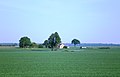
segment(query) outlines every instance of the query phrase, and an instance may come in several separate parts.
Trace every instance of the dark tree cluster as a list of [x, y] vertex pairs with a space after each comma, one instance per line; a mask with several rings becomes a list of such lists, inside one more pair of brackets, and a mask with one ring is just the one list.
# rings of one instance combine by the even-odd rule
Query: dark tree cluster
[[26, 48], [30, 47], [31, 43], [31, 42], [30, 38], [26, 37], [22, 37], [19, 41], [19, 47], [22, 48]]
[[43, 44], [40, 44], [39, 45], [34, 42], [31, 43], [31, 42], [30, 38], [26, 37], [21, 37], [19, 41], [19, 47], [22, 48], [43, 48], [43, 45], [47, 48], [51, 48], [52, 52], [54, 49], [54, 48], [58, 48], [56, 47], [61, 43], [61, 39], [58, 33], [56, 32], [54, 33], [52, 33], [50, 37], [49, 36], [48, 40], [45, 40]]
[[81, 43], [80, 42], [78, 39], [74, 39], [71, 41], [72, 45], [73, 43], [75, 47], [76, 45]]
[[45, 40], [43, 44], [43, 46], [44, 44], [46, 48], [51, 48], [52, 52], [54, 49], [54, 48], [58, 48], [56, 47], [61, 43], [61, 39], [58, 33], [56, 32], [54, 33], [52, 33], [48, 39], [49, 40]]
[[[51, 48], [52, 52], [53, 50], [57, 50], [59, 46], [61, 43], [61, 39], [58, 33], [56, 32], [54, 33], [52, 33], [47, 40], [45, 40], [43, 44], [38, 44], [34, 42], [31, 43], [31, 42], [30, 38], [26, 37], [21, 37], [19, 41], [19, 47], [22, 48], [43, 48], [43, 47], [47, 48]], [[80, 44], [80, 41], [76, 39], [74, 39], [71, 41], [72, 45], [73, 43], [75, 47], [77, 44]], [[68, 48], [66, 46], [62, 48]]]

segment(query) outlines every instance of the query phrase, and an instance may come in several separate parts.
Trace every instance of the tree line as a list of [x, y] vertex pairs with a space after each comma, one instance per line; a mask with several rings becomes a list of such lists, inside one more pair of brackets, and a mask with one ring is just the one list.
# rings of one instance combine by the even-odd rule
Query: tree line
[[[26, 36], [25, 37], [21, 37], [19, 41], [19, 47], [22, 48], [43, 48], [43, 47], [47, 48], [51, 48], [52, 52], [54, 50], [58, 50], [56, 49], [60, 47], [59, 46], [61, 43], [61, 39], [58, 33], [56, 32], [54, 33], [52, 33], [47, 40], [45, 40], [43, 44], [39, 44], [39, 46], [37, 43], [33, 42], [31, 42], [30, 38]], [[71, 41], [72, 45], [73, 43], [75, 47], [77, 44], [80, 44], [80, 41], [76, 39], [74, 39]]]

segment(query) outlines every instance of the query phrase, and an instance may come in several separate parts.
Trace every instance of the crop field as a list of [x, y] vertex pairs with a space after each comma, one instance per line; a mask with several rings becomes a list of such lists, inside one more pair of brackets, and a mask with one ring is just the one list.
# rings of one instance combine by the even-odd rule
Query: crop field
[[13, 48], [9, 48], [1, 47], [0, 50], [0, 77], [120, 77], [120, 47], [112, 47], [109, 49], [98, 49], [98, 48], [82, 49], [76, 48], [64, 49], [56, 51], [51, 51], [48, 49], [27, 49]]

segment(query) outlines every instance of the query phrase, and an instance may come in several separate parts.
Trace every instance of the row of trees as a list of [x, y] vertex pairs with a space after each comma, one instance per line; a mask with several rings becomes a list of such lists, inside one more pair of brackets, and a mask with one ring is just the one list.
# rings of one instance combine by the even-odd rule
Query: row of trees
[[[54, 49], [56, 50], [61, 42], [61, 39], [58, 33], [56, 32], [54, 33], [52, 33], [47, 40], [46, 39], [42, 45], [41, 44], [37, 45], [35, 42], [31, 42], [30, 38], [26, 37], [24, 37], [20, 38], [19, 43], [19, 47], [22, 48], [27, 48], [32, 47], [33, 48], [38, 47], [42, 47], [43, 44], [46, 48], [51, 48], [52, 52]], [[76, 39], [74, 39], [71, 41], [72, 45], [73, 43], [75, 47], [77, 44], [80, 44], [80, 41]]]
[[40, 44], [34, 43], [36, 42], [31, 42], [30, 38], [26, 37], [22, 37], [19, 41], [19, 47], [22, 48], [42, 48], [42, 45]]

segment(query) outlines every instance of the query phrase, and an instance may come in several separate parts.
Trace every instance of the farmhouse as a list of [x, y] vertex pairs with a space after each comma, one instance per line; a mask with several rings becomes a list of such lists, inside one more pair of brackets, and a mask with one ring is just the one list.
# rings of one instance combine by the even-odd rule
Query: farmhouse
[[86, 49], [88, 47], [82, 47], [81, 45], [80, 49]]
[[65, 45], [63, 44], [59, 44], [59, 48], [62, 49], [63, 49]]

